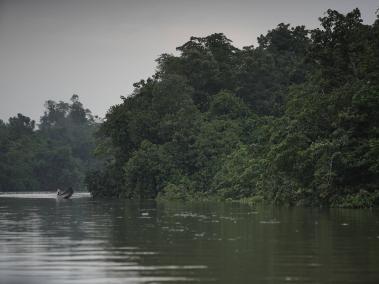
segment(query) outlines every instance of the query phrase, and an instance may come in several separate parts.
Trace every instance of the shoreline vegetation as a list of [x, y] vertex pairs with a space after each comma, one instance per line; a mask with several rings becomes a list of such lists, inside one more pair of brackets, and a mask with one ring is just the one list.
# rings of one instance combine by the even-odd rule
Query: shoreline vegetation
[[[42, 163], [41, 172], [48, 171], [51, 178], [65, 168], [65, 178], [59, 181], [59, 185], [87, 188], [94, 197], [112, 197], [136, 199], [183, 200], [233, 200], [249, 204], [269, 203], [291, 205], [360, 208], [379, 207], [379, 14], [374, 24], [363, 24], [359, 9], [345, 14], [329, 9], [320, 20], [320, 28], [310, 30], [303, 26], [294, 27], [283, 23], [259, 37], [257, 46], [236, 48], [224, 34], [217, 33], [204, 37], [191, 37], [189, 41], [177, 48], [179, 55], [163, 54], [158, 58], [156, 71], [153, 76], [134, 84], [134, 91], [119, 104], [111, 107], [102, 122], [97, 122], [88, 110], [84, 110], [76, 95], [71, 104], [50, 102], [38, 130], [34, 131], [34, 122], [22, 116], [11, 118], [7, 124], [0, 121], [0, 191], [12, 188], [38, 188], [40, 181], [31, 177]], [[58, 155], [64, 162], [58, 168], [46, 148], [56, 152], [57, 146], [67, 149]], [[27, 154], [35, 163], [22, 162], [14, 174], [14, 159], [24, 159]], [[52, 178], [42, 188], [59, 186]], [[19, 134], [26, 130], [26, 136], [11, 136], [17, 125]], [[68, 135], [62, 143], [57, 133]], [[39, 141], [30, 152], [30, 141]], [[86, 137], [76, 137], [74, 133], [86, 133]], [[29, 181], [25, 181], [25, 171], [29, 174]], [[50, 167], [54, 167], [57, 171], [49, 173]], [[76, 150], [77, 143], [84, 146]], [[69, 165], [76, 165], [73, 172]]]
[[260, 195], [256, 195], [237, 199], [231, 198], [223, 198], [219, 196], [214, 195], [208, 196], [188, 196], [184, 197], [158, 195], [156, 198], [157, 201], [164, 202], [180, 201], [181, 202], [215, 202], [238, 203], [247, 205], [252, 206], [273, 206], [271, 205], [284, 206], [311, 207], [315, 208], [319, 207], [334, 208], [355, 209], [362, 208], [370, 209], [378, 208], [377, 203], [375, 203], [379, 197], [377, 192], [371, 194], [363, 191], [355, 195], [350, 195], [341, 197], [336, 199], [333, 203], [325, 204], [321, 203], [315, 204], [308, 204], [304, 199], [295, 204], [291, 203], [281, 202], [276, 202], [271, 200], [267, 200], [264, 196]]

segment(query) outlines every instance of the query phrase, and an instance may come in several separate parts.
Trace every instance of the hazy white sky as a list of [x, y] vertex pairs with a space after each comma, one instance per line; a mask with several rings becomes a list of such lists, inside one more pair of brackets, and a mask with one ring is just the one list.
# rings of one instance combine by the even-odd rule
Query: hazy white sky
[[176, 47], [186, 42], [190, 36], [205, 36], [215, 32], [223, 32], [239, 47], [255, 44], [257, 36], [268, 31], [281, 22], [297, 25], [303, 24], [310, 28], [318, 27], [318, 18], [329, 8], [346, 12], [358, 7], [366, 23], [373, 23], [379, 4], [378, 0], [244, 0], [126, 0], [122, 1], [104, 0], [0, 0], [0, 119], [6, 120], [17, 113], [22, 113], [37, 120], [42, 115], [44, 102], [49, 99], [67, 101], [74, 93], [79, 95], [82, 102], [96, 114], [103, 116], [110, 106], [120, 102], [120, 95], [126, 96], [132, 92], [132, 84], [153, 74], [156, 65], [154, 60], [162, 53], [174, 53]]

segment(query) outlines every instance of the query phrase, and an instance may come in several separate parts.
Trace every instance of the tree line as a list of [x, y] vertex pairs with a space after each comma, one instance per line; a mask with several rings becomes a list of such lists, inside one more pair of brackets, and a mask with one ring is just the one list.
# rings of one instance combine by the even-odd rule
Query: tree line
[[248, 198], [290, 204], [365, 207], [379, 205], [379, 116], [379, 18], [371, 25], [363, 24], [359, 10], [355, 9], [345, 15], [330, 9], [320, 20], [321, 27], [311, 30], [301, 26], [294, 27], [283, 23], [258, 38], [258, 45], [236, 48], [224, 34], [218, 33], [203, 37], [191, 37], [188, 42], [177, 48], [179, 55], [163, 54], [157, 59], [157, 68], [154, 76], [136, 83], [133, 95], [122, 97], [122, 103], [111, 107], [98, 133], [97, 153], [106, 159], [106, 167], [88, 174], [86, 181], [89, 189], [94, 196], [114, 196], [130, 198], [152, 198], [195, 199], [213, 197], [224, 199]]
[[84, 108], [77, 95], [72, 95], [70, 103], [62, 102], [57, 102], [50, 100], [46, 102], [44, 113], [41, 117], [37, 128], [35, 121], [21, 114], [10, 118], [7, 123], [0, 120], [0, 191], [54, 191], [58, 188], [64, 189], [71, 186], [77, 190], [86, 190], [84, 180], [87, 171], [94, 170], [101, 164], [93, 154], [95, 143], [93, 136], [99, 125], [89, 110]]

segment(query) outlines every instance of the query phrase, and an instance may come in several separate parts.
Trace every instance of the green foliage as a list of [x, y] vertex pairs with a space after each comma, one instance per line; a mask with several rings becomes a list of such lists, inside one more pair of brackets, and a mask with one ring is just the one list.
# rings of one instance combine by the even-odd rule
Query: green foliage
[[[308, 31], [304, 26], [293, 27], [283, 23], [258, 38], [258, 45], [237, 49], [224, 35], [219, 33], [204, 37], [191, 37], [188, 42], [177, 48], [179, 55], [162, 54], [157, 60], [157, 71], [152, 78], [135, 83], [135, 91], [120, 104], [111, 108], [97, 135], [100, 141], [97, 150], [108, 158], [106, 167], [96, 174], [88, 175], [87, 183], [93, 195], [120, 196], [131, 198], [148, 198], [187, 199], [216, 197], [220, 199], [239, 199], [259, 202], [263, 199], [276, 203], [314, 205], [364, 207], [377, 206], [377, 192], [379, 181], [379, 116], [379, 19], [372, 25], [364, 25], [358, 9], [344, 15], [330, 9], [320, 20], [321, 28]], [[67, 105], [48, 105], [52, 117], [46, 117], [47, 122], [54, 118], [58, 125]]]
[[134, 153], [124, 166], [124, 171], [126, 187], [127, 191], [125, 196], [143, 198], [154, 198], [164, 185], [166, 177], [169, 175], [167, 164], [169, 163], [167, 154], [162, 147], [161, 147], [146, 140], [141, 143], [139, 150]]
[[93, 136], [97, 126], [89, 110], [85, 110], [79, 100], [78, 96], [74, 95], [71, 99], [71, 104], [62, 102], [47, 101], [45, 105], [46, 109], [40, 121], [39, 129], [35, 130], [35, 122], [19, 113], [16, 117], [11, 117], [8, 123], [0, 122], [0, 191], [55, 191], [57, 187], [66, 188], [71, 186], [78, 190], [84, 190], [85, 186], [84, 181], [86, 171], [96, 168], [100, 162], [95, 159], [92, 154], [95, 144]]
[[191, 180], [187, 177], [185, 176], [181, 176], [174, 181], [169, 183], [162, 189], [157, 196], [158, 199], [169, 200], [183, 200], [181, 201], [190, 200], [200, 199], [205, 195], [195, 191], [195, 186]]
[[261, 178], [264, 173], [265, 166], [264, 164], [264, 160], [259, 159], [258, 157], [254, 158], [254, 154], [250, 151], [246, 145], [240, 145], [240, 147], [238, 148], [225, 158], [222, 167], [216, 174], [213, 179], [213, 187], [216, 194], [226, 199], [231, 198], [238, 199], [258, 194], [261, 189]]
[[210, 106], [209, 112], [211, 116], [216, 117], [227, 119], [233, 119], [246, 117], [249, 111], [248, 108], [242, 100], [234, 95], [227, 91], [222, 91], [215, 95], [212, 99]]
[[358, 193], [350, 194], [336, 197], [332, 202], [332, 206], [338, 207], [349, 208], [363, 208], [378, 207], [379, 205], [379, 191], [369, 192], [364, 190], [360, 190]]

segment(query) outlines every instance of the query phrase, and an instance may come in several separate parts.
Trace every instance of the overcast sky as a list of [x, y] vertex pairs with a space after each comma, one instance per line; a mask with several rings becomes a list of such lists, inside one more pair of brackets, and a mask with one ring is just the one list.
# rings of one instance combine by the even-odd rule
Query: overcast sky
[[121, 1], [103, 0], [0, 0], [0, 119], [6, 120], [17, 113], [22, 113], [37, 120], [42, 115], [44, 102], [49, 99], [58, 100], [68, 100], [73, 93], [78, 94], [82, 102], [96, 114], [103, 116], [110, 106], [121, 102], [120, 95], [126, 96], [132, 92], [132, 84], [153, 74], [156, 65], [154, 60], [162, 53], [174, 53], [176, 47], [186, 42], [190, 36], [204, 36], [217, 32], [223, 32], [238, 47], [255, 44], [257, 36], [268, 31], [281, 22], [297, 25], [303, 24], [310, 28], [318, 27], [318, 19], [329, 7], [345, 13], [359, 6], [365, 23], [373, 23], [379, 4], [379, 0], [252, 0], [248, 1], [228, 0], [127, 0]]

